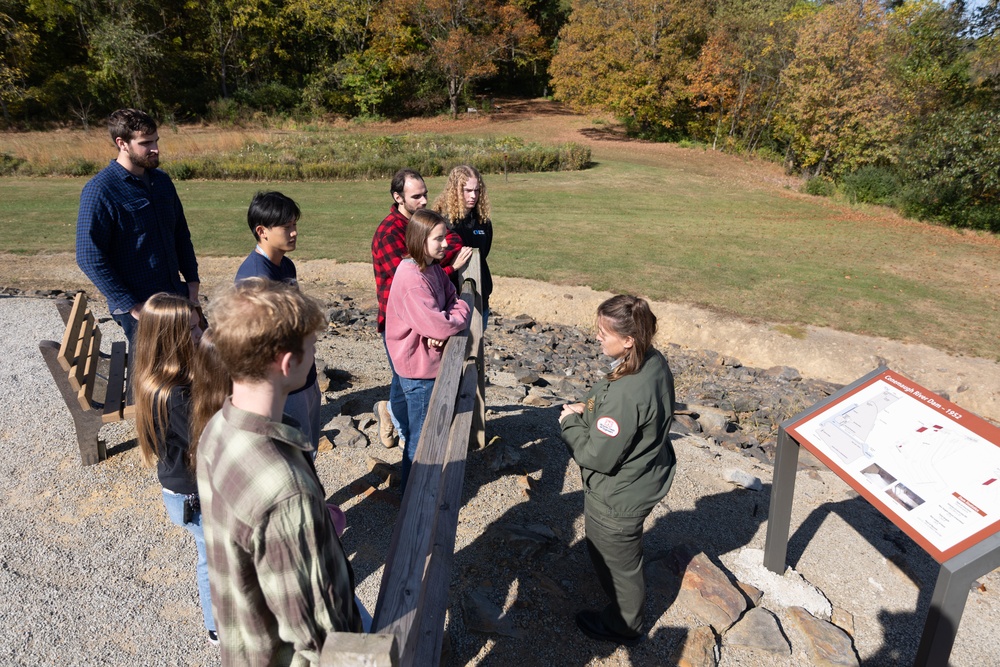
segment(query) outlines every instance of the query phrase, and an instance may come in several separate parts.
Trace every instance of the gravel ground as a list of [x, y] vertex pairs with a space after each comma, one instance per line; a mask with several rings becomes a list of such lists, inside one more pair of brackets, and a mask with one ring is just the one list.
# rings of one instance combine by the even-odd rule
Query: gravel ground
[[[109, 425], [101, 432], [109, 448], [109, 460], [88, 468], [80, 467], [72, 421], [36, 348], [40, 339], [58, 339], [64, 327], [51, 300], [0, 297], [0, 318], [10, 350], [0, 366], [0, 389], [6, 409], [0, 423], [3, 514], [0, 523], [0, 665], [217, 665], [219, 652], [205, 642], [194, 583], [195, 548], [186, 533], [168, 523], [154, 470], [141, 467], [130, 424]], [[601, 601], [583, 543], [582, 496], [578, 471], [557, 439], [557, 409], [504, 404], [488, 395], [488, 440], [496, 436], [522, 457], [514, 468], [493, 472], [490, 449], [470, 453], [451, 586], [448, 665], [666, 665], [671, 650], [696, 624], [675, 600], [677, 592], [655, 560], [677, 544], [691, 544], [722, 564], [732, 563], [743, 547], [763, 549], [771, 470], [767, 466], [694, 437], [678, 440], [679, 472], [670, 495], [655, 509], [646, 526], [651, 588], [647, 612], [650, 639], [634, 649], [613, 649], [584, 639], [573, 626], [573, 612]], [[838, 608], [853, 615], [855, 647], [864, 665], [911, 664], [936, 577], [936, 564], [828, 470], [803, 470], [798, 477], [788, 561]], [[330, 496], [347, 510], [349, 528], [343, 539], [354, 564], [360, 598], [372, 609], [397, 509], [378, 495], [358, 496], [359, 481], [370, 482], [365, 463], [368, 453], [395, 463], [401, 454], [375, 444], [367, 449], [337, 449], [319, 454], [316, 466]], [[387, 370], [379, 338], [358, 339], [325, 335], [318, 354], [331, 366], [351, 371], [350, 385], [327, 394], [324, 421], [343, 411], [354, 414], [386, 394]], [[971, 593], [952, 658], [954, 666], [996, 664], [998, 642], [994, 628], [1000, 623], [1000, 577], [993, 572]], [[725, 646], [720, 665], [808, 665], [802, 640], [781, 609], [774, 609], [794, 649], [790, 657], [777, 657]], [[505, 609], [508, 637], [467, 630], [462, 606], [473, 591]], [[556, 538], [534, 553], [510, 539], [509, 526], [546, 525]], [[736, 489], [722, 479], [730, 467], [750, 472], [764, 481], [763, 493]], [[110, 322], [102, 327], [105, 343], [121, 335]]]

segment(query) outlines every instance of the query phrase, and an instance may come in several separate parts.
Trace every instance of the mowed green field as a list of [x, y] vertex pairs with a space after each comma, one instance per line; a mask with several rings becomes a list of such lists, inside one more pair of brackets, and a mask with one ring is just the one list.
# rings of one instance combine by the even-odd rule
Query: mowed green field
[[[617, 152], [612, 160], [595, 152], [596, 166], [585, 171], [485, 177], [494, 208], [495, 240], [490, 260], [494, 273], [565, 284], [584, 284], [600, 290], [637, 293], [653, 299], [700, 305], [749, 319], [792, 325], [809, 324], [927, 344], [941, 349], [994, 359], [1000, 358], [1000, 245], [996, 238], [961, 234], [948, 229], [909, 222], [877, 209], [861, 211], [825, 200], [712, 175], [677, 160], [629, 160]], [[370, 261], [371, 234], [390, 206], [387, 181], [314, 183], [177, 182], [199, 256], [243, 256], [251, 243], [244, 215], [251, 196], [258, 189], [277, 188], [297, 200], [303, 211], [296, 259], [325, 258], [357, 262]], [[4, 179], [0, 179], [0, 250], [22, 253], [73, 251], [78, 196], [86, 179]], [[428, 179], [432, 199], [443, 186], [443, 178]]]

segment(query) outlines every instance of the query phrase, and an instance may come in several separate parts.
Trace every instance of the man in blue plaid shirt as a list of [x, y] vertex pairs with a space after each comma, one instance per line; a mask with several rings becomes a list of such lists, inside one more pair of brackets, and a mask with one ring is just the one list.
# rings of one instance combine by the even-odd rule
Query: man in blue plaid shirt
[[199, 287], [197, 263], [187, 223], [175, 188], [167, 174], [157, 168], [159, 163], [157, 123], [147, 114], [135, 109], [120, 109], [109, 117], [109, 132], [118, 149], [118, 157], [86, 184], [82, 192], [77, 225], [76, 248], [78, 265], [105, 297], [112, 316], [122, 326], [131, 348], [138, 316], [144, 302], [155, 293], [166, 292], [185, 296], [197, 303]]

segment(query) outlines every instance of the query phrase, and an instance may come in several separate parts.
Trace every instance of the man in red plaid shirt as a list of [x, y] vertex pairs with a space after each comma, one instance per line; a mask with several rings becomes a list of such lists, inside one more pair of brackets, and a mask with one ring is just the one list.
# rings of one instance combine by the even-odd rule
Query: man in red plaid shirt
[[[396, 172], [390, 184], [390, 192], [394, 201], [389, 213], [377, 228], [372, 241], [372, 254], [378, 304], [378, 314], [377, 329], [385, 341], [386, 306], [393, 277], [397, 267], [406, 254], [405, 236], [407, 223], [414, 212], [427, 206], [428, 192], [422, 176], [415, 170], [404, 168]], [[389, 401], [378, 401], [373, 409], [382, 444], [387, 447], [395, 446], [394, 430], [398, 431], [398, 423], [395, 414], [405, 414], [406, 404], [399, 382], [399, 377], [394, 370], [390, 358], [389, 363], [392, 374]], [[447, 239], [449, 250], [442, 262], [443, 268], [449, 277], [465, 266], [471, 255], [471, 251], [460, 252], [462, 248], [461, 240], [457, 233], [450, 231]]]

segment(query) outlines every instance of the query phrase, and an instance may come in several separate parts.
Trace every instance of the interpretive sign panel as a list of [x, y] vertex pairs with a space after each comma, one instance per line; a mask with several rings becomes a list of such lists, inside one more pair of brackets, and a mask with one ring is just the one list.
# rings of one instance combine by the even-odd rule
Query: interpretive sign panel
[[941, 563], [1000, 530], [1000, 429], [893, 371], [887, 369], [835, 400], [800, 419], [786, 429], [790, 436], [813, 453]]

